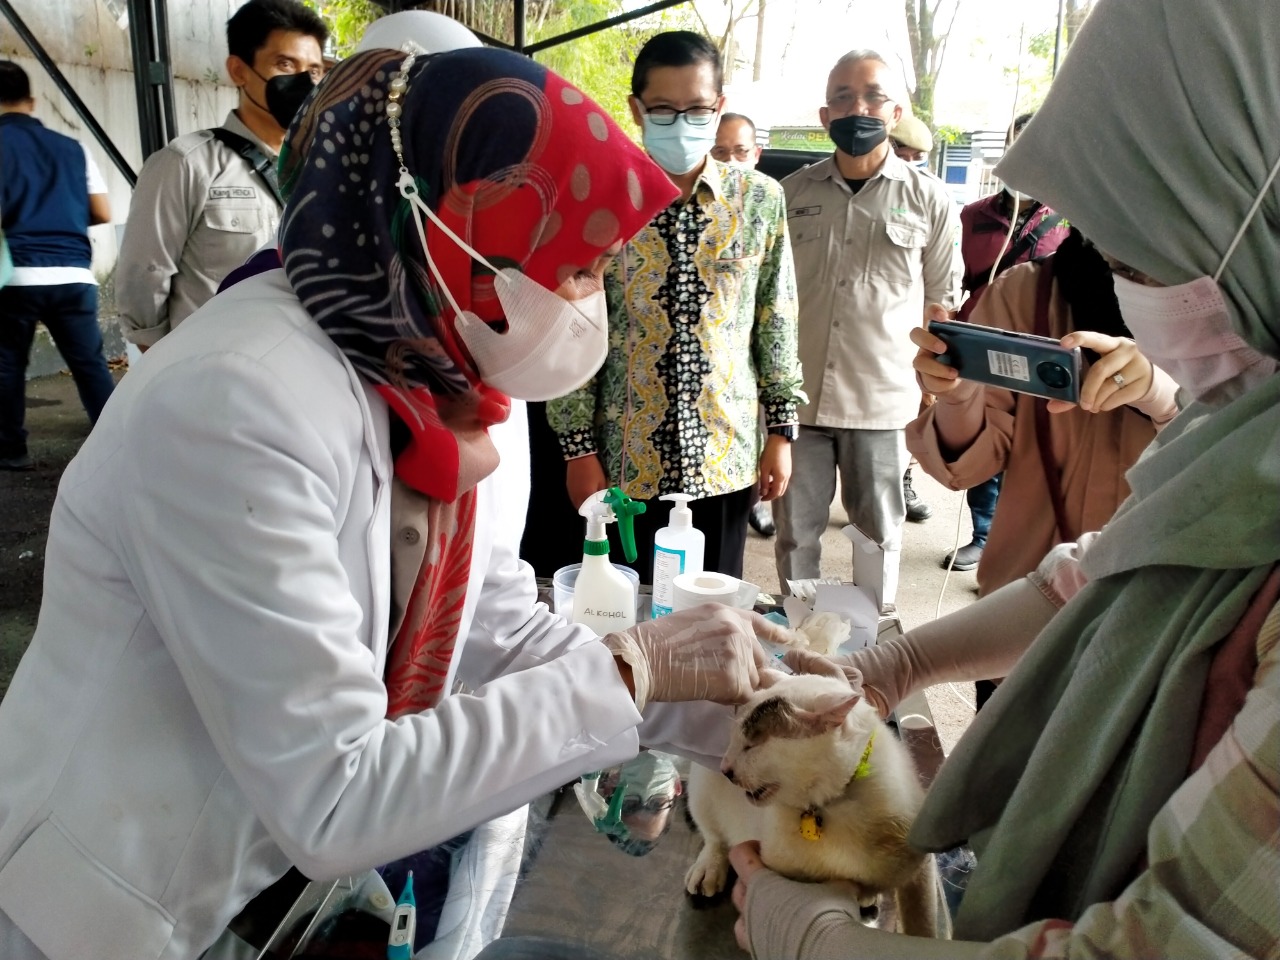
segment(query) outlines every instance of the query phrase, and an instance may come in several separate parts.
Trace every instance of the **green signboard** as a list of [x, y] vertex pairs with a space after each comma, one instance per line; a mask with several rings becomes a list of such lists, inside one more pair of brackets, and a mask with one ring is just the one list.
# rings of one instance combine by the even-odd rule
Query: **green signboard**
[[822, 128], [773, 127], [769, 132], [769, 147], [827, 153], [834, 151], [834, 145]]

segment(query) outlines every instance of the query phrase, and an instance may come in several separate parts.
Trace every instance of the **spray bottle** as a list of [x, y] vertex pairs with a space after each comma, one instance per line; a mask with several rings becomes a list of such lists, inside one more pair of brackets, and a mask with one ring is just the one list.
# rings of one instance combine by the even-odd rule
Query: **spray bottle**
[[600, 636], [634, 626], [636, 622], [636, 600], [633, 583], [610, 563], [606, 524], [617, 520], [625, 558], [633, 563], [637, 556], [634, 536], [633, 517], [645, 511], [645, 504], [631, 500], [618, 486], [592, 495], [580, 508], [580, 514], [588, 520], [581, 569], [575, 582], [572, 621], [588, 626]]
[[663, 495], [660, 499], [674, 502], [667, 525], [656, 531], [653, 569], [653, 589], [652, 610], [654, 619], [671, 613], [673, 608], [675, 576], [685, 573], [703, 573], [705, 539], [704, 534], [692, 526], [692, 513], [688, 503], [696, 498], [686, 492]]

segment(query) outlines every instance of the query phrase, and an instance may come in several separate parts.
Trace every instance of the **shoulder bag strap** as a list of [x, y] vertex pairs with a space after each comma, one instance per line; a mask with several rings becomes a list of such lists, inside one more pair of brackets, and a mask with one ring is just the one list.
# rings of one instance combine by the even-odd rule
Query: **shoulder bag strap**
[[283, 208], [284, 202], [280, 194], [275, 161], [270, 158], [253, 142], [233, 132], [221, 127], [214, 127], [208, 131], [214, 138], [232, 150], [245, 160], [279, 205]]

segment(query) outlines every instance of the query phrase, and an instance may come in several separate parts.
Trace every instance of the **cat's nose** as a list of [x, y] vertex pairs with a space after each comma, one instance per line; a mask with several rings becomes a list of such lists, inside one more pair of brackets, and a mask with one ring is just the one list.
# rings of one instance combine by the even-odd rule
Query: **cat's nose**
[[734, 781], [734, 771], [731, 765], [722, 762], [721, 769], [722, 774], [731, 781]]

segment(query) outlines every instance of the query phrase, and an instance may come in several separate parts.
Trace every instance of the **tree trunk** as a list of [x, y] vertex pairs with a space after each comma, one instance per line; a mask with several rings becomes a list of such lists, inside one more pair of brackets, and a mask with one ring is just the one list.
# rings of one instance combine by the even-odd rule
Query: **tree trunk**
[[764, 61], [765, 20], [767, 0], [758, 0], [756, 40], [753, 67], [753, 80], [758, 81], [762, 79], [762, 65]]

